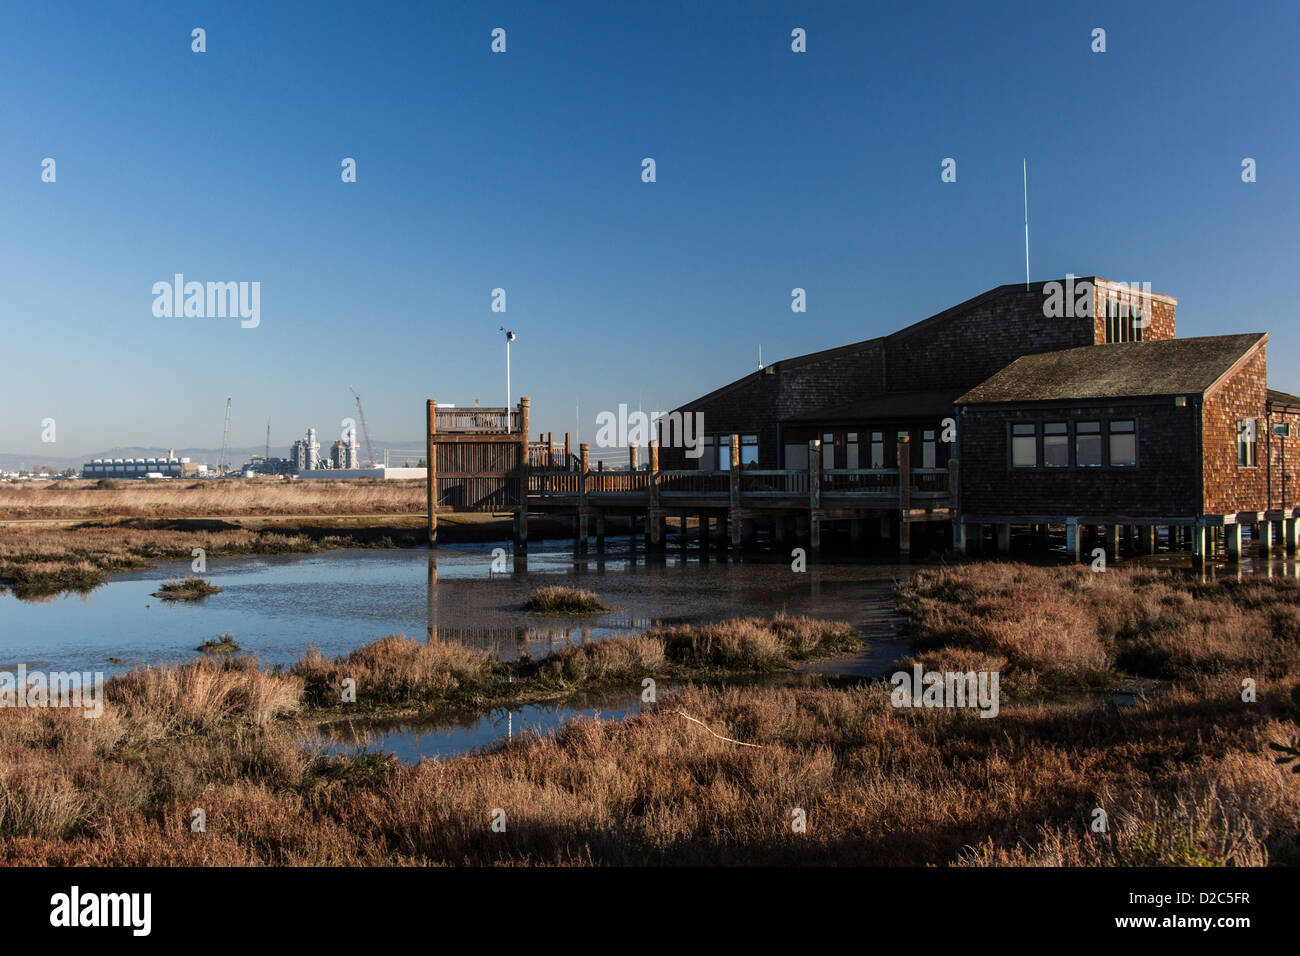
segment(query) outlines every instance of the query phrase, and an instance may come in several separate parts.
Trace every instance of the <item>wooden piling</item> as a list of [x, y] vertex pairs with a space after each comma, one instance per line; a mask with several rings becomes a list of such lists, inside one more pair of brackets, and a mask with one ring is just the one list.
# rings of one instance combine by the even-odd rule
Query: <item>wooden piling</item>
[[435, 438], [436, 428], [436, 400], [428, 399], [426, 410], [426, 456], [427, 470], [426, 477], [427, 491], [426, 495], [427, 505], [427, 536], [430, 547], [437, 547], [437, 524], [436, 505], [437, 471]]

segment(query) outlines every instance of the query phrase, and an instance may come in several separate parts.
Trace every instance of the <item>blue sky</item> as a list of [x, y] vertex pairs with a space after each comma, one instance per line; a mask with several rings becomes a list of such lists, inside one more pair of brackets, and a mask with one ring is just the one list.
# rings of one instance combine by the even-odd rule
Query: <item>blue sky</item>
[[[219, 445], [226, 396], [233, 397], [233, 444], [261, 445], [268, 416], [280, 451], [310, 424], [326, 433], [353, 410], [349, 384], [361, 391], [376, 439], [419, 440], [424, 400], [500, 405], [505, 393], [502, 323], [515, 330], [513, 393], [533, 396], [534, 431], [574, 429], [579, 402], [584, 439], [594, 438], [596, 412], [625, 403], [667, 408], [753, 370], [761, 342], [765, 362], [889, 332], [1024, 274], [1020, 159], [1029, 157], [1032, 277], [1097, 274], [1178, 296], [1180, 336], [1268, 330], [1271, 384], [1300, 392], [1300, 339], [1293, 316], [1300, 288], [1297, 6], [1266, 2], [1235, 10], [1194, 3], [987, 4], [693, 2], [688, 3], [6, 4], [1, 8], [0, 199], [4, 223], [0, 451], [73, 457], [119, 445]], [[189, 280], [261, 282], [261, 326], [242, 330], [237, 319], [154, 318], [152, 286], [179, 271]], [[57, 420], [57, 446], [41, 445], [41, 419]], [[791, 288], [807, 289], [808, 313], [790, 312]], [[507, 53], [490, 53], [492, 28], [507, 30]], [[1090, 52], [1092, 28], [1107, 29], [1107, 53]], [[340, 182], [342, 158], [357, 159], [357, 183]], [[792, 28], [806, 29], [808, 53], [790, 52]], [[957, 183], [939, 181], [944, 157], [957, 159]], [[657, 183], [641, 182], [641, 158], [656, 159]], [[190, 51], [193, 27], [207, 30], [207, 53]], [[1242, 158], [1257, 160], [1258, 182], [1241, 182]], [[495, 287], [507, 290], [507, 314], [490, 311]], [[57, 160], [57, 182], [41, 182], [43, 158]]]

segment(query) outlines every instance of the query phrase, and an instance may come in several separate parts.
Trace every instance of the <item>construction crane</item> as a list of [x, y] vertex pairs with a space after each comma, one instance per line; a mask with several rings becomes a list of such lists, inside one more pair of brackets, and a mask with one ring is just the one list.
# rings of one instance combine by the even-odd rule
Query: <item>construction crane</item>
[[270, 436], [271, 420], [268, 416], [266, 434], [266, 444], [264, 457], [264, 461], [269, 461], [270, 457]]
[[223, 435], [222, 446], [218, 463], [218, 475], [224, 475], [228, 467], [227, 457], [229, 452], [230, 434], [231, 408], [231, 398], [228, 396], [226, 408]]
[[358, 410], [358, 415], [366, 445], [367, 461], [370, 468], [376, 467], [373, 451], [367, 425], [362, 407], [361, 397], [352, 386], [348, 386], [355, 398]]

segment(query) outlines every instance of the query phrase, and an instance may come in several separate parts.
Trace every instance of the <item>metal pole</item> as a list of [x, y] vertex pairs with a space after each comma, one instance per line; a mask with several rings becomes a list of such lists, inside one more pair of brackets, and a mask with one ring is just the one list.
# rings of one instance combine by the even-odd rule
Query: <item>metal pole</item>
[[1024, 224], [1025, 238], [1026, 287], [1027, 293], [1030, 287], [1029, 246], [1029, 230], [1027, 196], [1027, 157], [1023, 160], [1024, 206], [1025, 220]]
[[510, 341], [507, 337], [507, 397], [506, 408], [509, 409], [511, 405], [511, 397], [512, 393], [511, 386], [510, 359]]

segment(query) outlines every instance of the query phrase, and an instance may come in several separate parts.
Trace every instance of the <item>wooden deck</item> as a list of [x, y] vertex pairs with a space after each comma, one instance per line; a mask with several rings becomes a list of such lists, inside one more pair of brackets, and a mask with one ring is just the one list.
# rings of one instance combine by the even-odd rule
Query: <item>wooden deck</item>
[[910, 526], [921, 522], [952, 522], [951, 492], [955, 491], [958, 471], [955, 460], [946, 468], [909, 468], [910, 450], [906, 438], [899, 440], [899, 469], [822, 469], [820, 441], [810, 442], [808, 470], [778, 470], [741, 467], [739, 436], [731, 436], [731, 469], [715, 471], [658, 469], [659, 447], [651, 445], [647, 464], [638, 468], [637, 449], [629, 449], [629, 470], [591, 469], [586, 443], [573, 455], [567, 435], [562, 445], [545, 435], [535, 442], [528, 439], [529, 400], [524, 398], [516, 409], [440, 408], [429, 401], [429, 540], [436, 545], [438, 511], [513, 511], [516, 549], [526, 548], [529, 513], [568, 513], [574, 517], [576, 548], [585, 550], [592, 530], [601, 549], [608, 515], [643, 518], [649, 547], [662, 547], [667, 519], [693, 517], [707, 530], [716, 521], [724, 539], [739, 548], [754, 543], [756, 523], [765, 523], [773, 540], [802, 539], [815, 548], [821, 547], [823, 526], [829, 522], [848, 522], [855, 540], [862, 538], [868, 518], [897, 539], [901, 553], [910, 551]]

